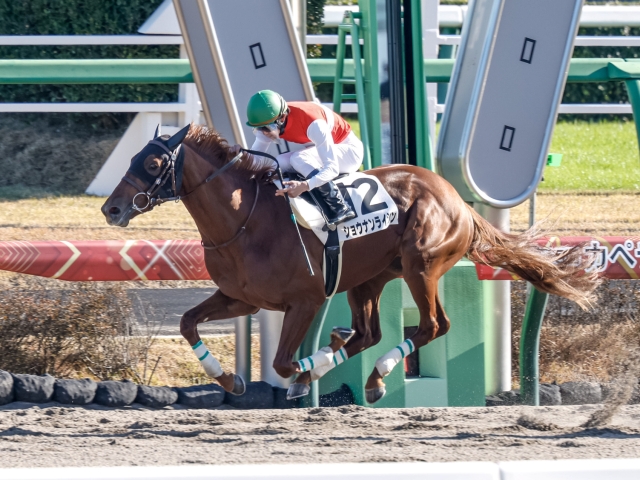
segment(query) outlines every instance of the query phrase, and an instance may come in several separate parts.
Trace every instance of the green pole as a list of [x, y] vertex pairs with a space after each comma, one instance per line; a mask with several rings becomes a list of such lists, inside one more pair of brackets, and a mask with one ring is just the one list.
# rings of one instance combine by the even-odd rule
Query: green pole
[[[355, 72], [356, 99], [358, 107], [358, 116], [360, 124], [360, 134], [364, 149], [364, 167], [366, 171], [372, 168], [370, 153], [370, 147], [368, 131], [369, 130], [367, 122], [364, 88], [364, 78], [362, 70], [362, 65], [359, 42], [360, 38], [358, 28], [353, 17], [350, 25], [352, 41], [352, 48]], [[361, 18], [360, 14], [357, 18]]]
[[[455, 59], [455, 45], [440, 45], [438, 55], [438, 59]], [[438, 83], [437, 88], [437, 96], [438, 104], [445, 104], [446, 98], [448, 91], [448, 83]], [[458, 29], [454, 28], [443, 28], [441, 31], [442, 34], [447, 35], [452, 35], [459, 34]], [[438, 114], [438, 122], [441, 118], [442, 114]]]
[[[413, 113], [413, 117], [407, 120], [413, 123], [414, 135], [410, 135], [409, 139], [414, 144], [409, 147], [410, 154], [414, 154], [416, 165], [433, 171], [433, 147], [429, 130], [429, 120], [428, 103], [425, 79], [424, 59], [422, 41], [421, 0], [405, 0], [405, 12], [409, 10], [410, 25], [405, 25], [405, 33], [408, 29], [411, 34], [411, 45], [410, 49], [411, 57], [406, 59], [406, 63], [411, 62], [411, 68], [407, 69], [407, 74], [411, 76], [413, 98], [406, 99], [412, 103], [406, 111]], [[405, 22], [407, 17], [405, 13]]]
[[343, 86], [340, 80], [344, 77], [344, 62], [346, 54], [346, 30], [340, 25], [338, 29], [338, 41], [336, 53], [336, 67], [334, 83], [333, 98], [333, 109], [335, 113], [340, 114], [342, 100]]
[[540, 334], [549, 295], [532, 287], [527, 303], [522, 328], [520, 343], [520, 391], [523, 404], [539, 406], [539, 362], [538, 364]]
[[364, 42], [363, 50], [365, 98], [370, 149], [372, 167], [382, 166], [381, 102], [380, 97], [380, 84], [378, 66], [378, 34], [377, 30], [378, 24], [376, 9], [376, 0], [359, 0], [358, 5], [361, 16], [360, 27], [360, 32]]
[[[316, 315], [299, 349], [299, 358], [304, 358], [313, 354], [319, 350], [320, 337], [325, 320], [331, 304], [331, 298], [327, 298]], [[309, 394], [301, 399], [302, 406], [307, 407], [319, 407], [319, 388], [318, 381], [313, 381], [310, 386], [310, 390]]]
[[624, 82], [627, 90], [631, 106], [632, 106], [633, 116], [635, 124], [638, 143], [640, 147], [640, 80], [628, 80]]

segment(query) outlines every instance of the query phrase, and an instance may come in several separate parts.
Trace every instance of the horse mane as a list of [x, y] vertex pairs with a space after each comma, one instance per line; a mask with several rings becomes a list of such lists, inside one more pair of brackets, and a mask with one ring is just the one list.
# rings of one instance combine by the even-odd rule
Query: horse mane
[[[220, 167], [228, 163], [234, 157], [229, 151], [229, 145], [225, 138], [218, 132], [205, 126], [192, 124], [184, 142], [197, 153], [205, 159], [213, 162], [216, 166]], [[249, 176], [254, 176], [259, 177], [275, 169], [275, 165], [270, 159], [263, 157], [258, 158], [250, 154], [244, 153], [242, 159], [235, 164], [230, 170], [247, 174]]]

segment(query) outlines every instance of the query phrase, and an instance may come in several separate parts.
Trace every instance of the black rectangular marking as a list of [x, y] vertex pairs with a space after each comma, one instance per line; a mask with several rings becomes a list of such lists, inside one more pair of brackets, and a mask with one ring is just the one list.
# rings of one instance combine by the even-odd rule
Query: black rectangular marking
[[530, 64], [532, 63], [532, 59], [536, 43], [536, 41], [525, 36], [525, 39], [521, 55], [520, 60], [525, 63]]
[[[287, 141], [285, 140], [281, 140], [280, 142], [276, 143], [276, 147], [280, 155], [286, 153], [290, 152], [290, 148]], [[281, 145], [283, 143], [284, 145], [281, 149]]]
[[512, 146], [515, 133], [515, 128], [505, 125], [503, 130], [502, 137], [500, 145], [500, 149], [509, 152], [511, 151]]
[[263, 54], [262, 48], [260, 42], [249, 46], [251, 53], [255, 69], [258, 69], [266, 66], [266, 61]]

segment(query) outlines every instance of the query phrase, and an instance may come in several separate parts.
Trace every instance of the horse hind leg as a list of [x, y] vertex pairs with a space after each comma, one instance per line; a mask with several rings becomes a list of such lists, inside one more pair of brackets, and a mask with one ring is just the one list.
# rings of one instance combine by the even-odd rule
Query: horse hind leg
[[420, 321], [418, 329], [411, 338], [407, 339], [377, 360], [375, 367], [369, 377], [365, 386], [365, 397], [368, 403], [373, 404], [382, 398], [386, 392], [383, 378], [389, 374], [398, 363], [402, 362], [405, 357], [448, 331], [450, 323], [439, 301], [437, 293], [438, 280], [443, 270], [433, 267], [426, 271], [410, 271], [413, 269], [405, 269], [404, 278], [407, 283], [420, 312]]
[[379, 314], [379, 303], [383, 288], [389, 281], [401, 275], [401, 266], [397, 262], [379, 275], [347, 292], [348, 299], [352, 314], [352, 329], [344, 329], [354, 333], [343, 347], [337, 349], [339, 343], [332, 338], [332, 342], [330, 346], [333, 351], [333, 362], [323, 367], [315, 368], [298, 376], [294, 385], [305, 385], [306, 389], [302, 386], [298, 386], [293, 388], [305, 390], [308, 394], [310, 383], [322, 377], [331, 370], [345, 361], [379, 342], [381, 337]]
[[344, 345], [355, 335], [355, 330], [344, 327], [334, 327], [330, 335], [331, 341], [329, 345], [322, 348], [317, 352], [310, 356], [298, 361], [302, 373], [297, 378], [295, 382], [291, 384], [287, 392], [287, 398], [288, 400], [306, 396], [310, 391], [310, 383], [322, 377], [332, 369], [346, 360], [347, 356], [345, 352]]

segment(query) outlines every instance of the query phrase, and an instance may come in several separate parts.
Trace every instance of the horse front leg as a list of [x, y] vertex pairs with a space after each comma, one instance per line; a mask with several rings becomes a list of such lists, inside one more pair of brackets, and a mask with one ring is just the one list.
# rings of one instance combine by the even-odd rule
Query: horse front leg
[[244, 380], [239, 376], [232, 373], [225, 373], [222, 369], [219, 362], [209, 351], [202, 341], [197, 329], [198, 324], [205, 322], [232, 318], [256, 313], [258, 308], [226, 296], [218, 289], [214, 295], [188, 311], [182, 316], [180, 324], [180, 331], [183, 337], [188, 341], [206, 373], [220, 384], [225, 391], [238, 395], [243, 394], [246, 388]]

